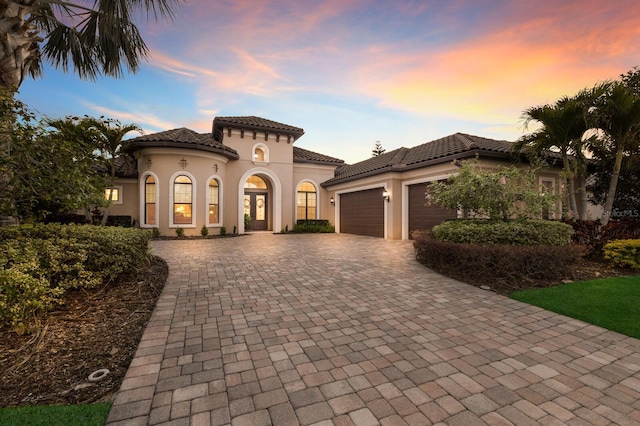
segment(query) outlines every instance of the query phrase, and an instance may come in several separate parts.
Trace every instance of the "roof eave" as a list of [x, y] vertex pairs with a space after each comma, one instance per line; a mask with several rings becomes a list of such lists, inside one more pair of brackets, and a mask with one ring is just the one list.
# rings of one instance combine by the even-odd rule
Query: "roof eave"
[[133, 152], [143, 149], [148, 148], [168, 147], [171, 148], [179, 148], [203, 151], [218, 154], [230, 159], [239, 159], [239, 155], [235, 152], [215, 147], [186, 142], [168, 141], [151, 141], [147, 142], [135, 142], [127, 144], [122, 148], [126, 151]]

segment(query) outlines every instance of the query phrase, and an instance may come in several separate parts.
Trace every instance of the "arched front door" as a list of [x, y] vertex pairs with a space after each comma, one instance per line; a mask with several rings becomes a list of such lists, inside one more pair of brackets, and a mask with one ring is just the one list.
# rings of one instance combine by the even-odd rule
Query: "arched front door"
[[269, 203], [269, 193], [267, 183], [260, 176], [254, 175], [248, 178], [245, 184], [244, 195], [244, 207], [245, 231], [260, 231], [269, 229], [268, 221]]

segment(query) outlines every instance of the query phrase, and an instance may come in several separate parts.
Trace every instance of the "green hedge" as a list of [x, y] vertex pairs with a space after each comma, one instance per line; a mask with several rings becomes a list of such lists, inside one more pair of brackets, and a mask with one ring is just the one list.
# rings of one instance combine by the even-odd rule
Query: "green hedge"
[[293, 232], [298, 233], [331, 233], [335, 232], [335, 227], [328, 222], [330, 221], [319, 219], [314, 220], [308, 219], [310, 220], [298, 220], [294, 227]]
[[526, 246], [564, 246], [571, 244], [571, 237], [574, 231], [571, 226], [560, 222], [541, 220], [522, 220], [506, 221], [480, 220], [450, 220], [434, 227], [431, 231], [437, 240], [447, 242], [473, 244], [496, 244]]
[[640, 269], [640, 239], [627, 239], [623, 240], [615, 240], [608, 243], [604, 246], [604, 258], [617, 266], [633, 268], [634, 269]]
[[65, 291], [72, 288], [89, 288], [108, 283], [119, 275], [133, 271], [147, 258], [150, 232], [131, 228], [101, 227], [85, 225], [34, 224], [0, 229], [0, 325], [10, 325], [15, 329], [25, 331], [32, 327], [39, 314], [48, 310], [55, 304], [60, 302]]

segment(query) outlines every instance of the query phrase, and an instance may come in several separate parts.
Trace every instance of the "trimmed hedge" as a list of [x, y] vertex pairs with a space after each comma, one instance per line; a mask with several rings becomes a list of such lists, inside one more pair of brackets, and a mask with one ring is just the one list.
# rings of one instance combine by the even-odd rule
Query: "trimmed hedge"
[[523, 246], [565, 246], [570, 244], [573, 231], [572, 227], [564, 223], [544, 220], [520, 220], [508, 221], [476, 220], [461, 219], [463, 220], [450, 220], [434, 227], [432, 232], [436, 239], [445, 242], [473, 244], [495, 244]]
[[640, 269], [640, 239], [627, 239], [625, 240], [615, 240], [608, 243], [604, 246], [604, 258], [617, 266], [623, 267], [627, 267], [635, 269]]
[[309, 219], [307, 220], [298, 220], [294, 226], [293, 233], [331, 233], [335, 232], [335, 227], [330, 224], [328, 220], [318, 219], [313, 220]]
[[148, 242], [151, 236], [150, 232], [131, 228], [109, 227], [99, 227], [87, 225], [35, 224], [0, 229], [0, 325], [10, 325], [18, 331], [27, 331], [33, 327], [38, 315], [50, 309], [55, 303], [61, 303], [61, 298], [65, 291], [72, 288], [89, 288], [108, 283], [119, 275], [135, 270], [148, 256]]
[[419, 262], [441, 274], [475, 285], [486, 285], [501, 293], [508, 293], [512, 291], [553, 284], [570, 277], [570, 265], [574, 264], [582, 254], [576, 246], [518, 246], [498, 244], [484, 245], [445, 242], [427, 238], [419, 238], [414, 243], [416, 250], [416, 257]]

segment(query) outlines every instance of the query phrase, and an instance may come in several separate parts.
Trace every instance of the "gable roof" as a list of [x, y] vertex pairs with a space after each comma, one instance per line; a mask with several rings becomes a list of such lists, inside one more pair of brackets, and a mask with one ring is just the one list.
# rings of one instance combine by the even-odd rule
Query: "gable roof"
[[223, 130], [224, 127], [242, 129], [240, 130], [261, 131], [267, 133], [281, 134], [292, 137], [294, 141], [304, 134], [304, 129], [255, 116], [231, 116], [229, 117], [214, 117], [212, 132], [214, 138], [218, 141], [222, 142], [224, 137]]
[[304, 149], [294, 146], [293, 149], [293, 159], [294, 163], [312, 163], [316, 164], [339, 165], [343, 165], [344, 161], [343, 160], [321, 154], [317, 153]]
[[513, 142], [491, 139], [460, 133], [456, 133], [409, 149], [403, 147], [351, 165], [345, 165], [337, 170], [333, 178], [321, 184], [324, 187], [365, 177], [395, 171], [404, 171], [424, 167], [429, 165], [445, 163], [454, 159], [471, 158], [477, 154], [481, 156], [507, 159], [511, 158], [511, 149]]
[[124, 150], [131, 152], [141, 149], [151, 147], [161, 147], [190, 148], [219, 154], [231, 159], [239, 159], [237, 151], [224, 145], [220, 142], [215, 140], [210, 133], [199, 133], [183, 127], [142, 136], [125, 141]]

